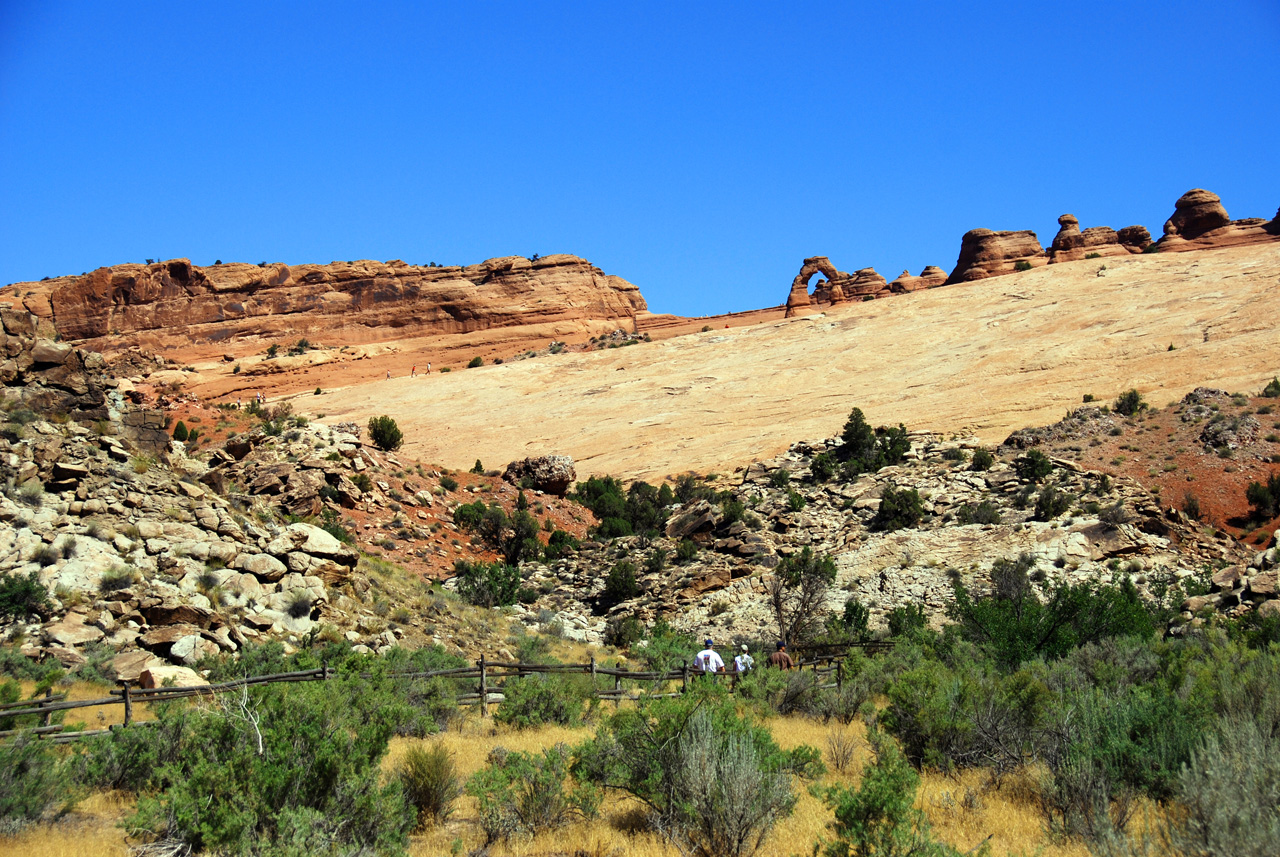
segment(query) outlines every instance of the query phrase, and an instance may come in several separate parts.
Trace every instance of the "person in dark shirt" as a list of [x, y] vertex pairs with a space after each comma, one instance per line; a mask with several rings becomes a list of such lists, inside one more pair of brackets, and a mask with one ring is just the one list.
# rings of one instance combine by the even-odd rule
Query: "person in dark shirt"
[[768, 662], [771, 667], [788, 670], [794, 667], [794, 662], [786, 650], [786, 646], [784, 642], [777, 643], [777, 650], [769, 657]]

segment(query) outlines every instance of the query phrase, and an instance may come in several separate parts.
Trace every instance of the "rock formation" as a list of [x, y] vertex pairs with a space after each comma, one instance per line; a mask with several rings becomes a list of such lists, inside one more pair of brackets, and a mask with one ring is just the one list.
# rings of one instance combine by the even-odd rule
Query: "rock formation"
[[526, 487], [563, 497], [573, 485], [576, 478], [576, 472], [572, 457], [561, 455], [549, 455], [532, 458], [528, 458], [509, 463], [505, 469], [503, 479], [512, 484], [522, 487]]
[[918, 277], [910, 274], [908, 270], [904, 270], [900, 276], [889, 284], [889, 290], [894, 293], [906, 293], [930, 288], [944, 284], [947, 278], [947, 273], [937, 266], [926, 266]]
[[1051, 263], [1074, 261], [1092, 257], [1122, 256], [1141, 252], [1151, 243], [1149, 234], [1144, 226], [1127, 226], [1118, 233], [1107, 226], [1091, 227], [1081, 231], [1077, 217], [1071, 214], [1064, 214], [1058, 218], [1060, 229], [1048, 251]]
[[[835, 268], [826, 256], [805, 258], [801, 269], [793, 281], [787, 303], [787, 317], [793, 316], [798, 309], [814, 305], [838, 303], [849, 300], [864, 300], [889, 294], [889, 287], [884, 278], [872, 268], [864, 268], [851, 275]], [[819, 281], [810, 296], [808, 289], [809, 280], [817, 273], [823, 274], [827, 279]]]
[[83, 340], [100, 349], [116, 336], [144, 337], [143, 343], [225, 341], [240, 337], [287, 332], [341, 340], [343, 331], [362, 342], [416, 335], [461, 333], [490, 328], [561, 321], [615, 321], [633, 318], [647, 307], [637, 287], [572, 255], [552, 255], [532, 261], [523, 257], [503, 257], [464, 267], [421, 267], [399, 262], [360, 261], [301, 266], [230, 264], [200, 267], [183, 258], [145, 265], [129, 264], [100, 268], [88, 274], [17, 285], [23, 308], [53, 323], [63, 340]]
[[1275, 219], [1267, 221], [1263, 218], [1249, 218], [1232, 221], [1218, 196], [1204, 189], [1191, 189], [1176, 201], [1174, 214], [1164, 224], [1164, 235], [1156, 244], [1160, 252], [1180, 251], [1244, 245], [1273, 241], [1280, 237], [1280, 211]]
[[952, 284], [971, 281], [1015, 272], [1020, 261], [1035, 267], [1048, 264], [1048, 259], [1034, 232], [1029, 230], [1013, 231], [995, 231], [980, 228], [971, 230], [962, 237], [962, 245], [957, 264], [945, 283]]
[[889, 293], [888, 285], [884, 277], [876, 272], [873, 268], [865, 268], [857, 271], [854, 277], [849, 283], [842, 286], [846, 299], [857, 300], [864, 300], [882, 296]]

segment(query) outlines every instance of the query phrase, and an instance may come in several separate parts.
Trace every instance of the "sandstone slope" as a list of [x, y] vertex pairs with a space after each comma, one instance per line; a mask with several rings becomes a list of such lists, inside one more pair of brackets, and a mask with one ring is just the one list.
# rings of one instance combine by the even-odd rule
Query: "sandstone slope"
[[827, 437], [855, 405], [866, 410], [869, 420], [943, 432], [970, 431], [986, 442], [1000, 441], [1017, 427], [1052, 423], [1089, 392], [1105, 401], [1134, 386], [1160, 406], [1201, 385], [1253, 392], [1280, 370], [1274, 308], [1280, 274], [1280, 243], [1176, 254], [1148, 254], [1060, 263], [1020, 273], [861, 303], [844, 303], [822, 314], [590, 353], [574, 353], [415, 378], [403, 377], [328, 391], [307, 405], [334, 420], [366, 421], [374, 413], [395, 416], [405, 433], [407, 455], [453, 467], [469, 467], [478, 457], [494, 466], [537, 453], [565, 453], [577, 460], [580, 474], [603, 473], [652, 478], [686, 470], [728, 469], [775, 455], [798, 437]]

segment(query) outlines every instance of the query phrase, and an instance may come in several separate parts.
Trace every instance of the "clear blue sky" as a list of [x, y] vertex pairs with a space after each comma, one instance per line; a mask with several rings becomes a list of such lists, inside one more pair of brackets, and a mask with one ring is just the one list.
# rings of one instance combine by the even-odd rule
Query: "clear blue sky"
[[826, 254], [844, 271], [872, 266], [892, 280], [903, 268], [955, 265], [961, 235], [969, 228], [1034, 229], [1047, 244], [1063, 211], [1077, 214], [1083, 226], [1142, 223], [1157, 236], [1178, 195], [1197, 185], [1219, 193], [1232, 217], [1273, 216], [1280, 202], [1280, 111], [1275, 86], [1280, 47], [1280, 1], [1112, 2], [579, 3], [69, 2], [0, 0], [0, 284], [153, 257], [298, 263], [360, 258], [457, 264], [503, 255], [572, 252], [639, 285], [654, 311], [707, 314], [781, 304], [804, 256]]

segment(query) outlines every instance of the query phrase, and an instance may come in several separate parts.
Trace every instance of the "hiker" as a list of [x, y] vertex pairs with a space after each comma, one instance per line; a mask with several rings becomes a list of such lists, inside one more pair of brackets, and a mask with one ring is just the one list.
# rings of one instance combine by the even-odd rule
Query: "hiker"
[[713, 639], [708, 637], [704, 642], [706, 647], [695, 656], [695, 666], [705, 675], [709, 675], [724, 672], [725, 666], [723, 660], [713, 648]]
[[411, 378], [416, 377], [416, 364], [412, 366], [411, 371]]
[[390, 370], [387, 370], [386, 376], [387, 380], [391, 380], [391, 374]]
[[742, 674], [749, 673], [754, 668], [754, 660], [749, 653], [748, 645], [742, 644], [741, 649], [741, 653], [734, 658], [736, 673]]
[[428, 362], [427, 367], [427, 374], [431, 374], [431, 364], [432, 363]]
[[786, 650], [786, 643], [780, 640], [777, 644], [777, 650], [769, 657], [768, 662], [771, 667], [786, 670], [793, 668], [794, 662]]

